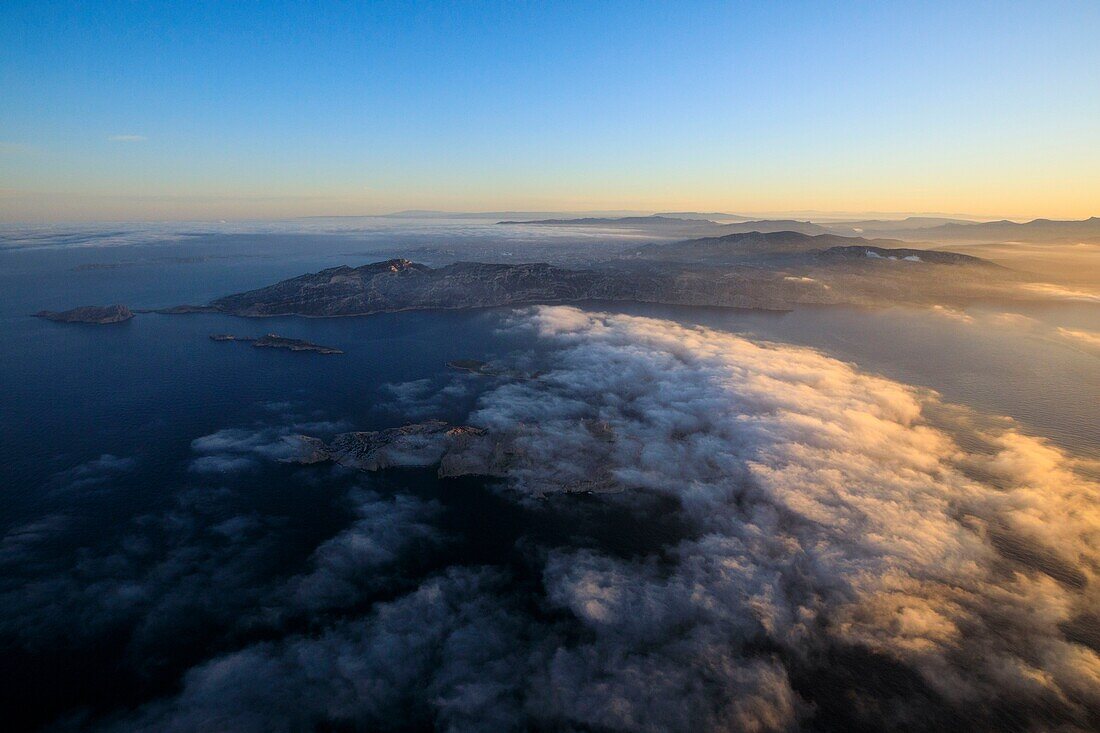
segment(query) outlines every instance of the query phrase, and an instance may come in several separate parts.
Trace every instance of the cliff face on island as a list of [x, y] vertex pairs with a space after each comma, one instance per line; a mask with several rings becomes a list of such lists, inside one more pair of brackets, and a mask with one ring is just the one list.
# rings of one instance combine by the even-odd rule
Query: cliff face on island
[[60, 312], [44, 310], [33, 315], [37, 317], [57, 322], [93, 324], [101, 325], [119, 323], [131, 319], [134, 315], [129, 308], [123, 305], [110, 305], [106, 306], [83, 306]]

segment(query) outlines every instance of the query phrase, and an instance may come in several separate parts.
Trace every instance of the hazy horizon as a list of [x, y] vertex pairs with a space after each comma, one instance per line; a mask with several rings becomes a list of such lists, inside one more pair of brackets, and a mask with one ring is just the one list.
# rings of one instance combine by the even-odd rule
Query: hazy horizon
[[967, 212], [918, 211], [840, 211], [804, 210], [758, 211], [724, 207], [712, 211], [706, 207], [682, 208], [671, 207], [616, 209], [539, 209], [535, 208], [491, 209], [435, 209], [415, 206], [403, 209], [388, 209], [359, 213], [330, 213], [258, 216], [192, 216], [162, 217], [154, 215], [119, 217], [106, 216], [19, 218], [0, 219], [0, 226], [29, 226], [119, 224], [171, 224], [208, 223], [291, 222], [295, 220], [416, 217], [416, 215], [491, 218], [495, 215], [503, 216], [522, 215], [526, 217], [553, 216], [617, 218], [636, 216], [674, 216], [678, 214], [723, 214], [762, 220], [792, 220], [826, 222], [839, 222], [869, 220], [900, 221], [909, 218], [938, 218], [974, 222], [1008, 221], [1023, 223], [1037, 220], [1080, 221], [1097, 218], [1097, 214], [1074, 217], [1060, 217], [1045, 215], [1016, 216], [1000, 214], [978, 214]]

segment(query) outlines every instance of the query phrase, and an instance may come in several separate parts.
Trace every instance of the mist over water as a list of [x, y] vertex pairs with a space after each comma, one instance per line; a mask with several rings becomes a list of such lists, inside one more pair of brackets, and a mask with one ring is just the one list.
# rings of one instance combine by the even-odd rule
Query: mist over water
[[[486, 225], [423, 224], [352, 232], [219, 232], [148, 245], [147, 236], [58, 234], [44, 247], [24, 233], [0, 257], [0, 378], [5, 395], [0, 425], [2, 586], [0, 687], [18, 728], [190, 730], [213, 721], [240, 731], [314, 727], [498, 729], [527, 725], [563, 729], [871, 729], [873, 720], [916, 729], [1070, 726], [1084, 731], [1096, 722], [1095, 617], [1088, 615], [1097, 545], [1085, 478], [1100, 457], [1100, 350], [1077, 334], [1100, 333], [1100, 305], [1080, 302], [928, 309], [805, 308], [786, 313], [598, 303], [571, 308], [402, 313], [335, 319], [141, 315], [117, 327], [83, 327], [29, 318], [36, 310], [115, 301], [137, 309], [198, 302], [318, 269], [400, 256], [421, 245], [434, 263], [486, 250], [536, 253], [612, 246], [565, 237], [557, 243]], [[378, 429], [429, 418], [494, 425], [546, 449], [525, 473], [497, 481], [438, 479], [432, 469], [401, 468], [375, 474], [285, 463], [290, 437]], [[636, 453], [606, 458], [637, 490], [533, 500], [522, 489], [560, 458], [574, 468], [605, 445], [584, 431], [603, 421]], [[211, 332], [256, 336], [269, 332], [341, 348], [340, 356], [288, 353], [208, 340]], [[519, 384], [455, 372], [445, 362], [466, 357], [550, 375]], [[697, 436], [699, 454], [675, 476], [662, 474], [665, 435]], [[922, 517], [922, 536], [900, 537], [916, 520], [884, 513], [879, 488]], [[710, 485], [734, 492], [731, 513], [707, 511]], [[1036, 464], [1061, 484], [1013, 487]], [[843, 472], [870, 460], [868, 476]], [[1057, 507], [1082, 509], [1064, 522]]]

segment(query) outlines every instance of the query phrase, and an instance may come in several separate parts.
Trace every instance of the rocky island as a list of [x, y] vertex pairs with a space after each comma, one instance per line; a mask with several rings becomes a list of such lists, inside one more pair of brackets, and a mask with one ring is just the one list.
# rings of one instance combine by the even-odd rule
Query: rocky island
[[[486, 430], [468, 426], [453, 426], [441, 420], [430, 420], [379, 431], [338, 433], [329, 444], [314, 437], [299, 436], [303, 450], [296, 462], [308, 464], [330, 461], [344, 466], [366, 471], [375, 471], [392, 467], [420, 467], [438, 464], [448, 455], [469, 448], [471, 443], [482, 441], [488, 435]], [[445, 473], [441, 470], [440, 475], [464, 475], [469, 474], [500, 475], [484, 461], [468, 462], [467, 470]]]
[[839, 304], [874, 306], [906, 303], [915, 305], [958, 304], [989, 297], [1027, 297], [1020, 285], [1025, 276], [979, 258], [938, 250], [897, 247], [902, 241], [787, 231], [761, 233], [756, 231], [631, 248], [607, 259], [576, 268], [542, 263], [505, 264], [461, 261], [435, 268], [405, 259], [393, 259], [357, 267], [339, 266], [289, 279], [265, 287], [220, 298], [205, 305], [183, 305], [157, 311], [168, 314], [215, 312], [247, 317], [290, 315], [313, 317], [355, 316], [408, 310], [477, 308], [547, 303], [598, 301], [784, 310], [800, 305]]
[[210, 334], [210, 339], [214, 341], [230, 341], [251, 343], [252, 347], [263, 348], [272, 348], [283, 349], [298, 352], [313, 352], [323, 354], [343, 354], [343, 350], [316, 344], [303, 340], [283, 337], [272, 333], [258, 338], [228, 334]]
[[133, 312], [125, 306], [116, 304], [105, 306], [83, 306], [64, 311], [54, 311], [44, 310], [33, 314], [37, 317], [56, 322], [104, 325], [124, 322], [133, 318]]
[[[207, 306], [188, 306], [161, 313], [217, 312], [247, 317], [290, 315], [313, 317], [355, 316], [408, 310], [477, 308], [544, 303], [608, 301], [787, 310], [799, 304], [847, 304], [870, 305], [902, 302], [931, 304], [1007, 294], [1012, 280], [1005, 275], [976, 277], [964, 263], [945, 264], [921, 258], [920, 267], [886, 270], [880, 266], [890, 258], [840, 256], [835, 252], [814, 251], [781, 256], [770, 262], [732, 261], [719, 264], [651, 261], [621, 262], [585, 269], [569, 269], [542, 263], [518, 264], [460, 263], [434, 268], [404, 260], [393, 260], [355, 268], [343, 266], [297, 277], [263, 288], [218, 299]], [[811, 278], [832, 286], [813, 289], [791, 287], [792, 278]]]
[[487, 366], [486, 362], [472, 359], [457, 359], [446, 362], [446, 366], [454, 370], [480, 374], [486, 373]]
[[[531, 468], [534, 463], [545, 460], [545, 456], [528, 451], [530, 431], [538, 429], [534, 426], [523, 426], [520, 430], [501, 433], [470, 425], [453, 426], [442, 420], [429, 420], [384, 430], [338, 434], [328, 443], [315, 437], [298, 436], [299, 454], [291, 462], [309, 464], [329, 462], [363, 471], [375, 471], [398, 467], [437, 467], [437, 475], [442, 478], [469, 476], [504, 478], [523, 483], [524, 490], [536, 495], [559, 493], [604, 493], [622, 490], [621, 483], [609, 471], [600, 469], [595, 472], [574, 466], [540, 479]], [[579, 427], [597, 438], [591, 449], [607, 456], [615, 448], [614, 430], [604, 422], [584, 419]]]
[[300, 315], [307, 316], [348, 316], [417, 309], [455, 309], [543, 302], [561, 302], [591, 299], [629, 299], [636, 294], [637, 278], [626, 278], [618, 271], [575, 270], [539, 263], [513, 265], [463, 262], [435, 268], [401, 258], [355, 267], [341, 266], [283, 281], [267, 287], [218, 299], [208, 306], [218, 312], [242, 316]]
[[520, 370], [502, 368], [498, 365], [491, 364], [483, 361], [472, 359], [457, 359], [446, 362], [447, 367], [456, 371], [478, 376], [510, 379], [523, 381], [541, 376], [541, 371], [528, 372]]

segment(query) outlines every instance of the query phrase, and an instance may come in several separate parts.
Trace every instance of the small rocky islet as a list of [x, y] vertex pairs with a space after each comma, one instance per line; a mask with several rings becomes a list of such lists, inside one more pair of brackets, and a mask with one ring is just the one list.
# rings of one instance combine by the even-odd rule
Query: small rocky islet
[[116, 304], [104, 306], [83, 306], [63, 311], [42, 310], [34, 314], [35, 317], [59, 323], [74, 323], [100, 325], [107, 325], [125, 322], [133, 318], [134, 314], [129, 308], [123, 305]]
[[322, 354], [343, 354], [343, 350], [313, 343], [305, 340], [283, 337], [273, 333], [259, 337], [239, 336], [231, 334], [212, 334], [209, 338], [214, 341], [226, 342], [230, 341], [237, 342], [250, 343], [253, 347], [282, 349], [297, 352], [312, 352]]
[[[523, 431], [496, 432], [476, 425], [454, 425], [439, 419], [430, 420], [382, 430], [340, 433], [328, 440], [306, 435], [295, 436], [298, 446], [297, 455], [285, 461], [306, 465], [330, 463], [366, 472], [374, 472], [391, 468], [436, 467], [439, 478], [474, 476], [495, 479], [506, 479], [513, 475], [524, 475], [540, 457], [530, 452]], [[608, 470], [600, 469], [583, 476], [557, 475], [546, 481], [529, 481], [525, 489], [536, 496], [564, 493], [605, 493], [622, 491], [622, 483]], [[597, 450], [608, 454], [614, 449], [616, 438], [613, 428], [605, 422], [584, 419], [578, 426], [598, 439]]]

